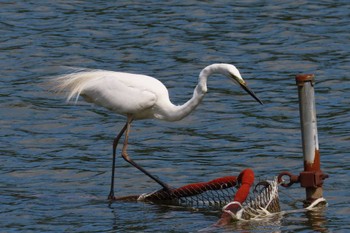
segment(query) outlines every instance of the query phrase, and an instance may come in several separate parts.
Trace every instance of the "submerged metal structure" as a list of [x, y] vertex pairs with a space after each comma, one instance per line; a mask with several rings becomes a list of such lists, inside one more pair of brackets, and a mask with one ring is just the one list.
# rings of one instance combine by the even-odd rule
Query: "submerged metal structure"
[[302, 142], [304, 165], [304, 170], [298, 175], [294, 175], [289, 172], [282, 172], [279, 176], [279, 182], [282, 182], [282, 177], [289, 176], [289, 183], [282, 183], [282, 186], [288, 187], [295, 183], [300, 183], [301, 187], [305, 188], [306, 194], [305, 205], [307, 206], [317, 199], [323, 197], [323, 185], [324, 179], [328, 178], [328, 175], [323, 173], [321, 169], [321, 163], [318, 138], [316, 110], [314, 86], [315, 84], [315, 76], [312, 74], [300, 74], [295, 78], [298, 89], [300, 118]]
[[314, 75], [309, 74], [296, 75], [296, 84], [298, 88], [299, 106], [304, 170], [298, 175], [294, 175], [287, 171], [282, 172], [272, 180], [268, 180], [260, 182], [252, 189], [255, 177], [253, 170], [248, 168], [243, 170], [238, 176], [228, 176], [215, 179], [210, 181], [190, 184], [177, 188], [169, 190], [162, 189], [157, 191], [139, 195], [115, 198], [115, 200], [128, 201], [139, 201], [170, 205], [174, 205], [200, 209], [210, 209], [223, 210], [219, 220], [215, 225], [217, 226], [229, 224], [232, 220], [261, 220], [265, 218], [279, 214], [287, 213], [289, 211], [281, 211], [278, 190], [279, 185], [285, 187], [289, 187], [295, 183], [300, 183], [301, 187], [306, 189], [306, 197], [304, 203], [306, 208], [303, 210], [309, 210], [321, 203], [327, 203], [323, 197], [323, 182], [329, 175], [322, 173], [318, 139], [316, 111], [314, 88], [315, 80]]

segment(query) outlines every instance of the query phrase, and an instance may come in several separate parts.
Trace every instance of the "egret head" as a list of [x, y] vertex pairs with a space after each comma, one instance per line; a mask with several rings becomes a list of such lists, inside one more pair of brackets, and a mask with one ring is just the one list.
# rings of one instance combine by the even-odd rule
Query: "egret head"
[[226, 70], [224, 74], [226, 76], [235, 83], [235, 84], [239, 86], [255, 99], [255, 100], [261, 104], [263, 104], [262, 102], [248, 86], [244, 79], [241, 76], [239, 71], [236, 67], [232, 65], [228, 65]]

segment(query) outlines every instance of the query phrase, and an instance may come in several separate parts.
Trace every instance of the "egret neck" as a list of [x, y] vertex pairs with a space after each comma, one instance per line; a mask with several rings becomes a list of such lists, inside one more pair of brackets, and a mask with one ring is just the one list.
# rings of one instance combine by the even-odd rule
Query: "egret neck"
[[161, 117], [163, 120], [170, 121], [177, 121], [182, 119], [187, 116], [200, 104], [206, 93], [208, 89], [207, 88], [207, 81], [208, 77], [214, 73], [218, 73], [226, 75], [224, 71], [224, 64], [213, 64], [206, 67], [200, 72], [197, 86], [195, 87], [192, 98], [185, 103], [185, 104], [177, 106], [177, 105], [168, 106], [167, 111], [163, 113]]

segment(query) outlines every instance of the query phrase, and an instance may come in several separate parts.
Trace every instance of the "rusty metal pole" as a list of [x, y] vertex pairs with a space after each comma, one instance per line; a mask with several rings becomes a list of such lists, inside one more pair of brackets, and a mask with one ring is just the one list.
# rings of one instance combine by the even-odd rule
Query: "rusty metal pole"
[[304, 163], [304, 172], [301, 172], [300, 177], [300, 182], [302, 186], [306, 188], [306, 205], [309, 204], [316, 199], [322, 197], [323, 193], [322, 183], [325, 177], [320, 168], [320, 158], [318, 138], [316, 112], [314, 88], [315, 79], [313, 74], [302, 74], [296, 76], [296, 83], [298, 87], [299, 103], [300, 118], [302, 135], [302, 140]]

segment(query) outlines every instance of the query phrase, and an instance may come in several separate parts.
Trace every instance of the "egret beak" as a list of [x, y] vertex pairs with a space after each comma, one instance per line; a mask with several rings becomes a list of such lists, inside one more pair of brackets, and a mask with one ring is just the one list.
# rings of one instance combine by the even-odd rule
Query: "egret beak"
[[263, 105], [263, 103], [255, 94], [245, 83], [239, 83], [242, 88], [249, 94], [258, 102], [262, 105]]

